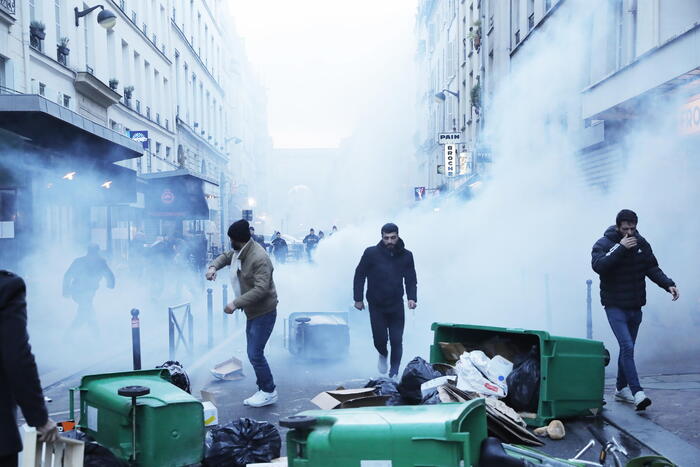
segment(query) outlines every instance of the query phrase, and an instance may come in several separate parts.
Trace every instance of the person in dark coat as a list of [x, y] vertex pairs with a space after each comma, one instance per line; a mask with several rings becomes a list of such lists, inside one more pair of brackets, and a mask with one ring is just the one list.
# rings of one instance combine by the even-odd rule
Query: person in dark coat
[[285, 263], [287, 258], [288, 250], [288, 246], [286, 241], [281, 236], [280, 232], [276, 232], [274, 237], [271, 243], [272, 252], [275, 258], [278, 263]]
[[17, 455], [22, 449], [21, 439], [16, 420], [16, 409], [18, 405], [28, 425], [36, 427], [42, 441], [55, 442], [59, 436], [56, 424], [48, 415], [34, 357], [32, 353], [27, 331], [26, 288], [24, 281], [19, 277], [8, 271], [0, 270], [0, 434], [0, 467], [17, 467]]
[[640, 384], [634, 360], [634, 349], [639, 327], [642, 320], [642, 308], [646, 303], [646, 277], [650, 279], [660, 287], [670, 293], [674, 302], [680, 297], [675, 283], [661, 270], [649, 242], [640, 235], [637, 229], [638, 217], [633, 211], [625, 209], [618, 213], [615, 226], [610, 226], [592, 248], [592, 268], [600, 277], [600, 296], [609, 322], [619, 344], [620, 349], [615, 397], [618, 400], [635, 404], [637, 410], [643, 410], [651, 404], [651, 400], [646, 396]]
[[97, 333], [98, 329], [93, 309], [93, 300], [102, 278], [106, 279], [108, 288], [113, 289], [115, 285], [114, 275], [107, 263], [99, 254], [99, 247], [95, 244], [89, 244], [86, 256], [75, 259], [64, 275], [63, 284], [63, 296], [71, 296], [78, 306], [76, 317], [70, 328], [75, 329], [86, 323]]
[[366, 249], [355, 271], [354, 280], [354, 306], [359, 310], [365, 309], [363, 300], [365, 280], [367, 281], [367, 298], [374, 345], [379, 354], [378, 361], [379, 374], [387, 374], [387, 338], [391, 346], [389, 377], [397, 377], [402, 355], [402, 340], [405, 320], [403, 299], [404, 295], [404, 284], [409, 309], [415, 309], [417, 305], [417, 280], [412, 252], [406, 249], [403, 241], [399, 236], [398, 227], [391, 222], [383, 226], [381, 230], [382, 240], [376, 245]]
[[309, 262], [313, 261], [312, 260], [312, 254], [321, 239], [315, 234], [315, 230], [311, 227], [309, 234], [303, 238], [303, 242], [306, 247], [307, 257]]

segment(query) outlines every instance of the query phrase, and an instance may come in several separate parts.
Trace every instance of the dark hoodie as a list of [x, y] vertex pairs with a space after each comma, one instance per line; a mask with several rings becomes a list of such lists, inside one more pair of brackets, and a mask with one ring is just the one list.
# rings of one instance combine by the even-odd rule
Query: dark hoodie
[[637, 231], [635, 235], [638, 243], [636, 247], [627, 249], [619, 243], [624, 236], [613, 226], [605, 230], [604, 236], [595, 243], [592, 250], [592, 268], [600, 277], [600, 290], [601, 302], [603, 306], [612, 306], [629, 309], [640, 308], [646, 304], [645, 278], [649, 277], [652, 281], [665, 290], [676, 285], [659, 267], [650, 245]]
[[417, 282], [413, 256], [411, 252], [405, 248], [403, 240], [399, 239], [393, 251], [384, 246], [381, 241], [375, 246], [367, 248], [364, 252], [355, 272], [354, 279], [354, 300], [358, 302], [363, 301], [364, 283], [367, 278], [367, 302], [372, 306], [388, 307], [402, 302], [404, 293], [404, 281], [407, 298], [417, 302]]

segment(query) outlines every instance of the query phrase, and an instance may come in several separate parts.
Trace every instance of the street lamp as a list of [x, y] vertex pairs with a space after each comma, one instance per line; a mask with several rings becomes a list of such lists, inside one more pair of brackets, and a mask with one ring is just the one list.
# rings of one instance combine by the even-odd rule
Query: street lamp
[[110, 10], [105, 9], [103, 5], [97, 5], [95, 6], [81, 11], [76, 7], [74, 8], [75, 16], [75, 24], [77, 28], [79, 25], [79, 18], [83, 17], [87, 15], [93, 11], [98, 8], [102, 9], [97, 17], [97, 22], [103, 27], [108, 30], [112, 29], [116, 23], [117, 18], [115, 14]]
[[443, 90], [435, 94], [434, 97], [437, 102], [443, 102], [447, 99], [445, 94], [446, 92], [458, 98], [459, 98], [459, 92], [454, 92], [450, 90], [446, 89], [443, 89]]

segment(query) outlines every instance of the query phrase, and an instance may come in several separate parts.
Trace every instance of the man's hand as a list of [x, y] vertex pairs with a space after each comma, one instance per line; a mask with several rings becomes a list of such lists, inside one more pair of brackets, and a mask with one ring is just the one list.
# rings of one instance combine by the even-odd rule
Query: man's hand
[[621, 239], [620, 244], [628, 250], [637, 246], [637, 241], [636, 237], [633, 236], [631, 237], [626, 234], [622, 240]]
[[52, 443], [58, 440], [60, 436], [58, 430], [57, 425], [50, 417], [44, 426], [35, 428], [39, 434], [39, 440], [48, 443]]
[[364, 302], [362, 301], [358, 301], [354, 303], [354, 307], [359, 310], [363, 310], [364, 308]]
[[672, 294], [672, 301], [676, 301], [679, 297], [680, 296], [679, 293], [678, 288], [674, 286], [672, 286], [668, 288], [668, 292]]
[[206, 279], [210, 281], [216, 280], [217, 274], [217, 269], [212, 266], [213, 267], [209, 267], [205, 275]]
[[408, 300], [408, 308], [412, 310], [415, 309], [416, 309], [417, 305], [416, 301], [412, 300]]
[[224, 309], [224, 312], [228, 314], [233, 314], [234, 312], [237, 308], [234, 304], [234, 302], [230, 302], [229, 305], [228, 303]]

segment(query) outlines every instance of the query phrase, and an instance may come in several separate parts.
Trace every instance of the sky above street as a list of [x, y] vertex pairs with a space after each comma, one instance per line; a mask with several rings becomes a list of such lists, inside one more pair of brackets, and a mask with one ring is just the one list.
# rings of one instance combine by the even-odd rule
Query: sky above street
[[[368, 109], [382, 103], [368, 100], [381, 100], [381, 92], [403, 78], [394, 65], [399, 57], [405, 57], [414, 52], [413, 30], [416, 7], [416, 0], [265, 0], [230, 0], [230, 7], [239, 34], [244, 38], [249, 59], [267, 87], [269, 127], [276, 148], [307, 147], [337, 147], [343, 138], [350, 136], [356, 127], [372, 116]], [[405, 98], [414, 99], [412, 92]]]

